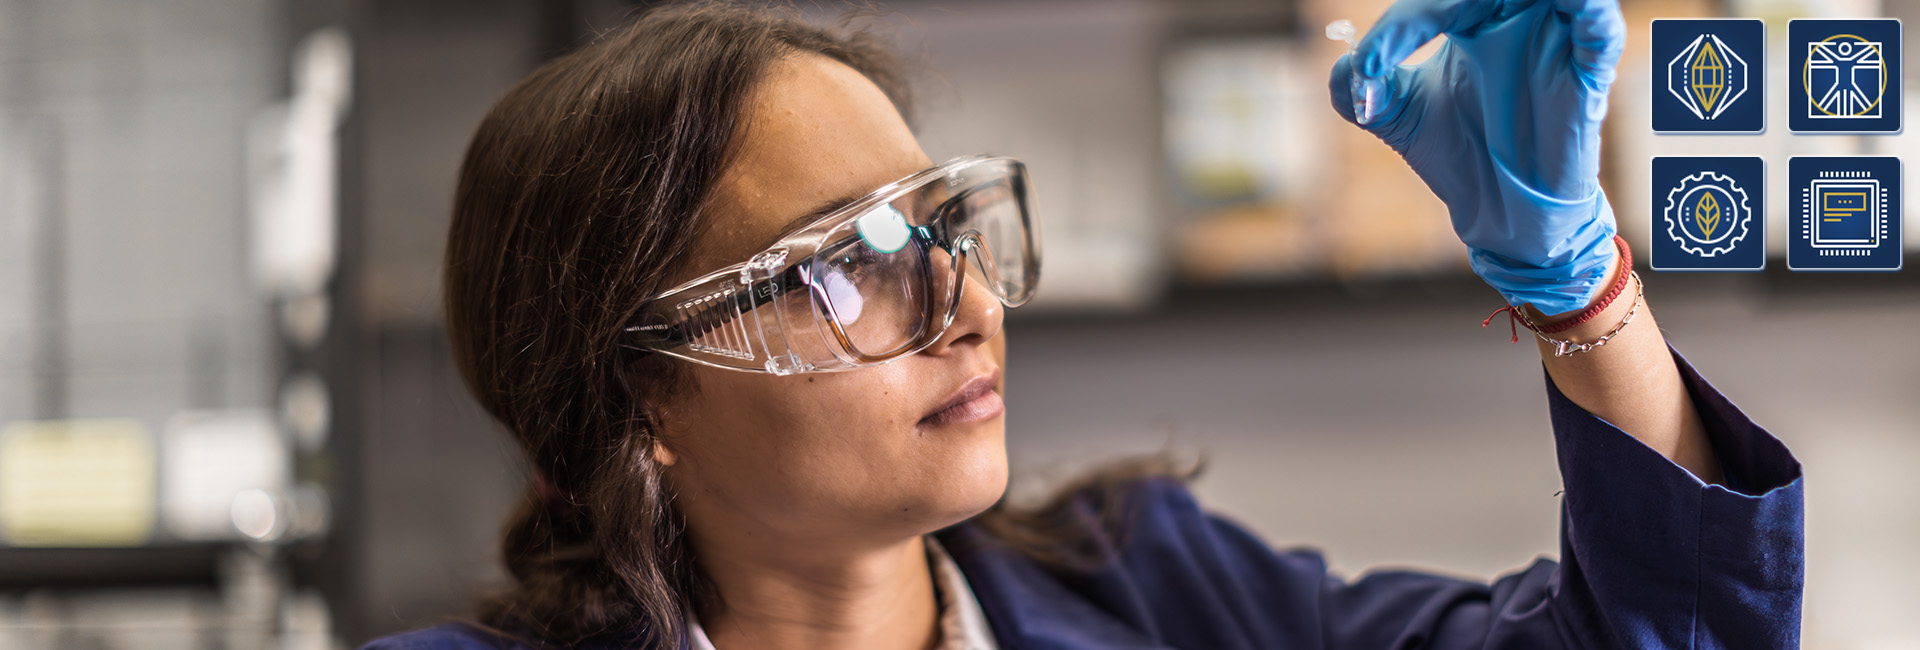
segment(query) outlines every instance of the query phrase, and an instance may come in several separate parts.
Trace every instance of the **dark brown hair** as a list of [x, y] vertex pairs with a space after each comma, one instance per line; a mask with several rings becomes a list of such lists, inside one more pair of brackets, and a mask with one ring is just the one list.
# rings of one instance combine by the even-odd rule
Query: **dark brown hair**
[[655, 9], [579, 50], [548, 63], [514, 86], [489, 112], [473, 138], [460, 175], [445, 265], [446, 319], [453, 352], [470, 391], [520, 442], [536, 471], [552, 483], [547, 498], [537, 494], [511, 516], [502, 551], [516, 587], [482, 606], [479, 618], [488, 625], [563, 646], [646, 627], [663, 648], [681, 636], [681, 607], [701, 586], [652, 449], [655, 432], [648, 404], [671, 394], [683, 380], [676, 365], [655, 356], [629, 361], [616, 338], [635, 310], [691, 253], [715, 179], [728, 163], [755, 87], [773, 61], [804, 51], [829, 56], [865, 73], [904, 110], [907, 101], [899, 65], [873, 36], [820, 29], [785, 13], [702, 2]]
[[[635, 356], [619, 347], [618, 337], [641, 303], [684, 266], [704, 225], [712, 188], [734, 152], [756, 86], [772, 63], [801, 52], [829, 56], [867, 75], [906, 114], [909, 103], [900, 64], [871, 32], [815, 27], [788, 12], [699, 2], [654, 9], [581, 49], [549, 62], [513, 87], [490, 111], [475, 134], [461, 170], [444, 269], [447, 326], [454, 356], [471, 393], [521, 444], [537, 477], [529, 498], [510, 517], [501, 550], [515, 585], [480, 605], [478, 623], [530, 643], [569, 646], [644, 630], [652, 648], [677, 647], [688, 602], [712, 593], [687, 544], [653, 448], [656, 432], [652, 407], [684, 387], [679, 364], [659, 355]], [[1071, 557], [1071, 532], [1048, 529], [1044, 517], [1017, 518], [998, 505], [992, 531], [1043, 559]]]

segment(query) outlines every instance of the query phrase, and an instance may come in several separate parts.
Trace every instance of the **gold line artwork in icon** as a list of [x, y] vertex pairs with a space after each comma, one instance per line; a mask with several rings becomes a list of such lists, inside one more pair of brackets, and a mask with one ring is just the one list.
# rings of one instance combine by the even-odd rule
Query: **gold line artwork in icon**
[[1696, 119], [1713, 120], [1720, 117], [1744, 95], [1748, 88], [1748, 66], [1744, 58], [1716, 34], [1700, 34], [1667, 63], [1667, 89]]
[[1711, 240], [1714, 236], [1714, 230], [1720, 220], [1720, 207], [1718, 201], [1713, 193], [1701, 193], [1694, 211], [1696, 222], [1706, 239]]
[[1882, 113], [1881, 108], [1888, 80], [1885, 58], [1882, 54], [1882, 43], [1851, 34], [1837, 34], [1817, 42], [1808, 43], [1808, 56], [1802, 72], [1802, 81], [1809, 100], [1808, 115], [1813, 118], [1879, 118]]
[[1727, 65], [1714, 44], [1716, 40], [1703, 42], [1690, 63], [1690, 71], [1689, 86], [1703, 112], [1712, 114], [1716, 104], [1726, 90]]

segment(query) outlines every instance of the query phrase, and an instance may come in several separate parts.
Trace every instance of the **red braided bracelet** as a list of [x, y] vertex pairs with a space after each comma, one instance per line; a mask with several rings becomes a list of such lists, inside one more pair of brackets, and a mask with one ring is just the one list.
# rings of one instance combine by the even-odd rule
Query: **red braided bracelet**
[[1518, 309], [1510, 305], [1496, 310], [1483, 321], [1482, 326], [1486, 327], [1503, 311], [1509, 312], [1513, 343], [1518, 343], [1517, 326], [1524, 326], [1533, 331], [1543, 334], [1551, 334], [1569, 330], [1593, 319], [1606, 309], [1626, 288], [1632, 269], [1632, 256], [1630, 248], [1623, 238], [1617, 235], [1613, 239], [1619, 253], [1619, 263], [1615, 278], [1609, 289], [1598, 301], [1568, 320], [1544, 326], [1536, 325], [1522, 315]]

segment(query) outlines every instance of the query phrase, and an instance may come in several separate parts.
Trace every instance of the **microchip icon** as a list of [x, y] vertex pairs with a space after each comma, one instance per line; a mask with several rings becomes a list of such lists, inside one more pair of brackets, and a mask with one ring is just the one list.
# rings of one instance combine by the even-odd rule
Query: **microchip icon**
[[1901, 209], [1901, 162], [1898, 156], [1794, 156], [1789, 162], [1789, 180], [1794, 188], [1786, 253], [1789, 268], [1795, 271], [1899, 271], [1903, 264]]
[[1878, 179], [1850, 177], [1855, 173], [1843, 172], [1824, 172], [1821, 178], [1815, 179], [1809, 186], [1811, 212], [1805, 220], [1811, 245], [1826, 254], [1826, 250], [1860, 249], [1878, 247], [1884, 229], [1885, 201]]

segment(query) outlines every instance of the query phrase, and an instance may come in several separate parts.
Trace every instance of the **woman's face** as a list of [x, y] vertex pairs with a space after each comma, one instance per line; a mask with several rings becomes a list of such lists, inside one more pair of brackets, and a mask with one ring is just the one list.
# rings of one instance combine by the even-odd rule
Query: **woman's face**
[[[1001, 497], [1007, 478], [1000, 380], [1004, 357], [1001, 304], [979, 283], [968, 279], [955, 320], [942, 338], [923, 351], [883, 365], [842, 372], [776, 376], [689, 365], [693, 385], [662, 409], [662, 453], [681, 508], [698, 537], [710, 539], [719, 531], [771, 540], [842, 540], [852, 543], [927, 533], [979, 513]], [[713, 225], [701, 238], [685, 277], [743, 260], [773, 243], [794, 220], [833, 200], [862, 195], [932, 164], [884, 93], [854, 69], [820, 55], [793, 56], [775, 65], [755, 95], [739, 154], [716, 188]], [[992, 391], [958, 408], [936, 414], [965, 388], [987, 382]]]

